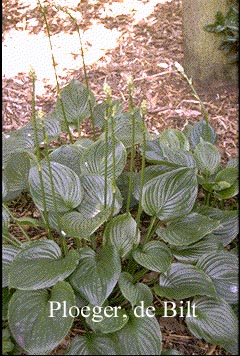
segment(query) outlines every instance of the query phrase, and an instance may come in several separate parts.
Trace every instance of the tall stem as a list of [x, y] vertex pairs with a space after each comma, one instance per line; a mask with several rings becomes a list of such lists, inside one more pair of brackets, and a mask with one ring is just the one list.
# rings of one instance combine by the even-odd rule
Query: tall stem
[[132, 78], [131, 77], [128, 83], [129, 95], [129, 106], [131, 115], [132, 125], [132, 141], [131, 150], [130, 165], [130, 169], [129, 182], [127, 199], [126, 206], [126, 212], [128, 213], [130, 209], [131, 198], [132, 194], [133, 186], [133, 179], [134, 169], [135, 163], [134, 165], [135, 155], [135, 113], [133, 101], [133, 90], [134, 90]]
[[41, 4], [40, 0], [38, 0], [39, 5], [44, 18], [44, 20], [46, 27], [48, 37], [51, 53], [52, 60], [52, 64], [54, 69], [54, 73], [56, 82], [57, 90], [57, 94], [59, 95], [59, 99], [61, 104], [61, 107], [63, 115], [65, 125], [67, 129], [67, 132], [69, 136], [70, 142], [73, 143], [73, 139], [69, 126], [66, 116], [66, 114], [62, 99], [60, 95], [60, 87], [57, 73], [56, 66], [57, 65], [55, 59], [53, 51], [53, 48], [51, 39], [50, 30], [47, 19], [46, 14], [45, 7]]

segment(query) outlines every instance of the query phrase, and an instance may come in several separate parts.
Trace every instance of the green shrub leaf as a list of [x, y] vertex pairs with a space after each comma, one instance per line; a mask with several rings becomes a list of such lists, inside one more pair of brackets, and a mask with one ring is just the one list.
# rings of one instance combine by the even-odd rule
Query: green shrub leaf
[[182, 150], [189, 151], [190, 147], [189, 141], [188, 140], [184, 133], [178, 130], [174, 129], [165, 129], [161, 135], [159, 139], [159, 141], [170, 148]]
[[120, 258], [116, 250], [113, 246], [104, 246], [98, 254], [89, 247], [83, 248], [80, 251], [80, 261], [78, 266], [70, 278], [70, 282], [74, 288], [79, 292], [82, 297], [94, 305], [101, 306], [108, 297], [117, 283], [121, 272], [121, 265]]
[[74, 79], [67, 85], [62, 89], [60, 95], [62, 96], [57, 101], [56, 105], [55, 114], [59, 121], [64, 124], [65, 116], [68, 123], [72, 125], [77, 125], [85, 119], [90, 118], [90, 107], [89, 103], [90, 101], [93, 108], [95, 101], [94, 94], [78, 81]]
[[189, 134], [189, 140], [191, 144], [191, 145], [194, 149], [199, 143], [201, 138], [205, 141], [215, 144], [217, 140], [216, 133], [212, 126], [204, 120], [201, 120], [196, 123], [193, 126]]
[[4, 174], [6, 178], [6, 186], [7, 190], [12, 191], [23, 190], [28, 188], [28, 178], [30, 167], [30, 161], [28, 153], [24, 152], [18, 152], [16, 153], [10, 157], [5, 167]]
[[3, 245], [2, 250], [2, 267], [3, 271], [2, 274], [3, 278], [2, 279], [2, 287], [7, 287], [8, 285], [8, 279], [10, 267], [15, 257], [20, 250], [21, 249], [11, 245]]
[[202, 256], [198, 261], [196, 265], [198, 268], [203, 270], [212, 280], [214, 284], [219, 297], [225, 299], [228, 303], [232, 304], [237, 303], [238, 299], [238, 257], [230, 253], [225, 250], [221, 251], [208, 253]]
[[83, 239], [89, 240], [90, 236], [110, 217], [111, 213], [111, 209], [107, 208], [92, 218], [87, 218], [78, 212], [74, 211], [64, 214], [60, 219], [62, 230], [64, 233], [70, 237], [85, 238]]
[[137, 223], [132, 217], [130, 213], [124, 213], [126, 214], [119, 215], [111, 220], [106, 226], [104, 233], [103, 244], [111, 244], [115, 246], [118, 252], [121, 257], [125, 257], [132, 249], [134, 247], [138, 245], [140, 240], [140, 234], [139, 229], [137, 232]]
[[198, 186], [196, 176], [196, 169], [180, 168], [171, 172], [165, 173], [149, 181], [144, 185], [143, 190], [142, 207], [146, 213], [152, 216], [157, 216], [160, 220], [167, 221], [185, 215], [191, 211], [197, 197]]
[[217, 238], [219, 242], [223, 243], [224, 247], [231, 243], [237, 235], [238, 233], [238, 211], [236, 210], [231, 211], [229, 210], [224, 211], [217, 208], [210, 207], [206, 206], [201, 206], [196, 209], [197, 212], [210, 218], [215, 219], [220, 221], [220, 225], [217, 229], [213, 231], [213, 233]]
[[222, 243], [218, 241], [217, 237], [213, 234], [209, 234], [199, 241], [188, 246], [171, 246], [171, 251], [174, 256], [179, 262], [192, 263], [193, 263], [197, 262], [199, 258], [210, 251], [219, 251], [223, 249], [223, 247]]
[[170, 267], [172, 256], [170, 249], [163, 243], [158, 241], [151, 241], [141, 246], [138, 247], [138, 248], [134, 250], [132, 254], [135, 261], [146, 268], [152, 271], [159, 272], [163, 272], [167, 271]]
[[159, 281], [159, 286], [154, 287], [157, 294], [163, 297], [172, 298], [177, 300], [199, 295], [216, 296], [216, 291], [214, 285], [210, 277], [197, 267], [180, 263], [173, 263], [170, 268], [165, 274], [161, 274]]
[[[109, 137], [107, 144], [103, 139], [99, 139], [86, 149], [81, 158], [81, 167], [83, 174], [89, 175], [93, 174], [96, 175], [105, 176], [105, 162], [107, 161], [107, 178], [113, 178], [114, 174], [113, 144], [111, 139]], [[120, 141], [115, 141], [115, 178], [117, 178], [122, 172], [125, 166], [126, 162], [127, 154], [126, 150], [124, 146]]]
[[[113, 333], [123, 328], [126, 323], [128, 322], [129, 318], [127, 314], [125, 309], [116, 310], [116, 314], [117, 316], [114, 315], [114, 311], [113, 307], [106, 305], [105, 304], [104, 309], [98, 309], [100, 308], [95, 306], [95, 307], [89, 305], [88, 307], [91, 308], [89, 317], [86, 317], [85, 319], [90, 327], [91, 327], [91, 329], [98, 333], [109, 334], [109, 333]], [[96, 314], [94, 316], [94, 308], [95, 308], [95, 312]]]
[[116, 333], [112, 334], [113, 336], [119, 351], [118, 354], [125, 355], [160, 355], [162, 346], [162, 339], [161, 335], [160, 326], [156, 318], [154, 317], [148, 317], [144, 311], [144, 317], [136, 317], [131, 310], [129, 317], [129, 322], [120, 330]]
[[190, 317], [186, 318], [186, 322], [189, 329], [192, 334], [196, 337], [204, 340], [212, 344], [216, 344], [225, 346], [225, 344], [230, 344], [234, 342], [238, 339], [238, 334], [237, 319], [233, 311], [228, 303], [222, 299], [209, 298], [205, 297], [197, 297], [192, 301], [195, 305], [197, 317]]
[[126, 272], [122, 272], [118, 281], [118, 284], [122, 294], [131, 304], [133, 308], [138, 305], [143, 301], [145, 307], [152, 305], [153, 300], [153, 296], [151, 290], [148, 286], [143, 283], [134, 283], [134, 277], [128, 273]]
[[56, 284], [57, 282], [62, 281], [70, 275], [75, 269], [79, 260], [79, 255], [77, 251], [73, 250], [70, 251], [65, 258], [61, 258], [61, 251], [57, 243], [51, 240], [43, 240], [41, 241], [34, 241], [24, 247], [17, 255], [11, 265], [9, 273], [9, 285], [11, 288], [15, 288], [23, 290], [32, 290], [48, 288]]
[[180, 246], [189, 245], [196, 242], [200, 240], [205, 236], [213, 231], [219, 227], [220, 223], [218, 220], [211, 219], [203, 215], [196, 213], [190, 213], [188, 215], [169, 223], [167, 228], [159, 228], [156, 232], [164, 241], [173, 245]]
[[54, 317], [49, 317], [50, 313], [50, 301], [58, 302], [62, 305], [65, 301], [67, 309], [74, 305], [75, 301], [75, 297], [71, 286], [66, 282], [58, 282], [52, 289], [50, 293], [46, 290], [26, 291], [17, 290], [12, 297], [9, 306], [9, 323], [10, 329], [15, 339], [20, 346], [31, 355], [42, 355], [47, 354], [53, 350], [61, 341], [66, 336], [72, 325], [73, 319], [71, 316], [63, 317], [63, 312], [62, 308], [54, 311]]
[[196, 147], [194, 151], [194, 157], [197, 163], [197, 166], [201, 173], [202, 173], [208, 176], [214, 174], [218, 169], [220, 165], [221, 159], [221, 157], [216, 147], [212, 144], [208, 142], [201, 141]]
[[[113, 186], [111, 181], [107, 178], [106, 201], [105, 203], [105, 178], [101, 176], [93, 175], [86, 175], [81, 177], [81, 181], [82, 187], [84, 191], [84, 195], [83, 199], [81, 203], [76, 209], [86, 218], [92, 218], [102, 211], [107, 208], [111, 208], [113, 201]], [[115, 212], [119, 212], [121, 206], [121, 202], [115, 199]], [[106, 203], [106, 206], [103, 204]]]
[[80, 336], [75, 336], [72, 341], [65, 355], [117, 355], [117, 353], [115, 343], [111, 337], [111, 336], [106, 335], [86, 334], [88, 335]]
[[[41, 164], [41, 169], [43, 181], [45, 196], [47, 210], [51, 211], [56, 212], [55, 209], [50, 175], [52, 175], [53, 185], [57, 208], [58, 212], [65, 212], [74, 208], [78, 206], [82, 199], [82, 189], [81, 184], [79, 178], [76, 173], [69, 168], [60, 164], [56, 162], [50, 162], [50, 171], [47, 163]], [[44, 210], [44, 206], [43, 193], [41, 188], [40, 175], [37, 166], [30, 169], [29, 178], [30, 191], [33, 199], [35, 203], [40, 210]]]

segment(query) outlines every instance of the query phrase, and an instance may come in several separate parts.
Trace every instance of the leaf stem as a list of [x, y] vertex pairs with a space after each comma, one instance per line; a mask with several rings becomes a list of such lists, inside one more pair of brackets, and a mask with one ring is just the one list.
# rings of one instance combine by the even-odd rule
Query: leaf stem
[[147, 243], [150, 239], [154, 233], [155, 232], [155, 228], [153, 228], [156, 220], [157, 218], [156, 216], [152, 216], [149, 227], [147, 233], [146, 238], [145, 236], [145, 241], [143, 242]]
[[17, 221], [13, 214], [11, 212], [8, 208], [3, 202], [2, 205], [7, 212], [14, 222], [19, 228], [27, 240], [27, 241], [31, 241], [31, 239], [26, 232], [22, 227]]

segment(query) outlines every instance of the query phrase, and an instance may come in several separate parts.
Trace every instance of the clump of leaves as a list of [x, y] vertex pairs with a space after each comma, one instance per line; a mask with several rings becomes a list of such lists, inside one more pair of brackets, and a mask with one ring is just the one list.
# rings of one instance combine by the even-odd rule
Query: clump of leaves
[[239, 15], [238, 1], [234, 1], [234, 3], [230, 6], [228, 11], [225, 16], [221, 11], [218, 11], [215, 16], [215, 22], [212, 24], [205, 25], [204, 28], [206, 31], [217, 34], [221, 39], [221, 43], [218, 49], [223, 51], [227, 58], [227, 63], [237, 63], [239, 59], [238, 57], [239, 47], [239, 25], [238, 21]]
[[[225, 165], [221, 165], [221, 156], [215, 144], [217, 137], [214, 129], [205, 119], [189, 126], [183, 131], [167, 128], [157, 138], [149, 133], [144, 123], [145, 107], [135, 108], [131, 99], [128, 111], [124, 112], [119, 102], [113, 102], [108, 89], [106, 101], [97, 104], [93, 92], [89, 94], [93, 108], [94, 121], [102, 131], [95, 140], [80, 137], [72, 143], [51, 147], [51, 140], [57, 139], [67, 123], [81, 129], [80, 124], [90, 116], [86, 88], [75, 79], [60, 92], [63, 105], [60, 111], [58, 101], [55, 110], [47, 117], [35, 115], [31, 123], [22, 129], [3, 136], [3, 201], [3, 236], [4, 346], [7, 353], [11, 352], [13, 339], [24, 350], [30, 354], [49, 354], [71, 330], [75, 317], [67, 313], [64, 317], [61, 308], [50, 318], [50, 301], [64, 305], [67, 310], [73, 306], [93, 308], [97, 306], [122, 307], [119, 317], [103, 317], [102, 322], [93, 322], [91, 315], [77, 317], [84, 332], [73, 339], [66, 353], [79, 355], [88, 354], [116, 354], [159, 355], [163, 353], [161, 331], [156, 317], [136, 317], [132, 309], [144, 302], [145, 308], [153, 304], [155, 295], [162, 300], [195, 302], [197, 317], [186, 317], [185, 321], [191, 333], [196, 337], [221, 346], [231, 353], [237, 351], [237, 318], [235, 311], [238, 284], [237, 253], [231, 248], [237, 234], [237, 210], [224, 209], [224, 202], [234, 198], [238, 191], [238, 172], [236, 160], [232, 159]], [[41, 220], [24, 217], [15, 220], [7, 206], [24, 191], [28, 191], [41, 215]], [[50, 235], [46, 239], [20, 241], [9, 232], [9, 224], [13, 220], [21, 226], [45, 226]], [[152, 271], [155, 276], [146, 283], [142, 277]], [[204, 200], [198, 197], [200, 187], [204, 192]], [[136, 155], [140, 156], [140, 166], [135, 163]], [[158, 308], [155, 313], [163, 315], [163, 308]], [[66, 105], [65, 119], [63, 126], [63, 111]], [[129, 86], [130, 99], [132, 94], [131, 82]]]

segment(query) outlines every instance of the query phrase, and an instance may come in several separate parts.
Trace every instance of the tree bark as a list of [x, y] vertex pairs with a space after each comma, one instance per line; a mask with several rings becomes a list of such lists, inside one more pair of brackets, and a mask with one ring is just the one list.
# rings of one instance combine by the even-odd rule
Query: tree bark
[[197, 85], [212, 87], [221, 84], [233, 84], [237, 83], [238, 77], [238, 66], [235, 64], [227, 64], [225, 54], [220, 50], [218, 48], [221, 42], [221, 40], [217, 34], [208, 32], [203, 29], [204, 25], [215, 23], [215, 16], [217, 11], [221, 11], [225, 15], [228, 10], [229, 4], [228, 0], [183, 0], [183, 44], [184, 58], [183, 65], [187, 75], [193, 79], [193, 83]]

